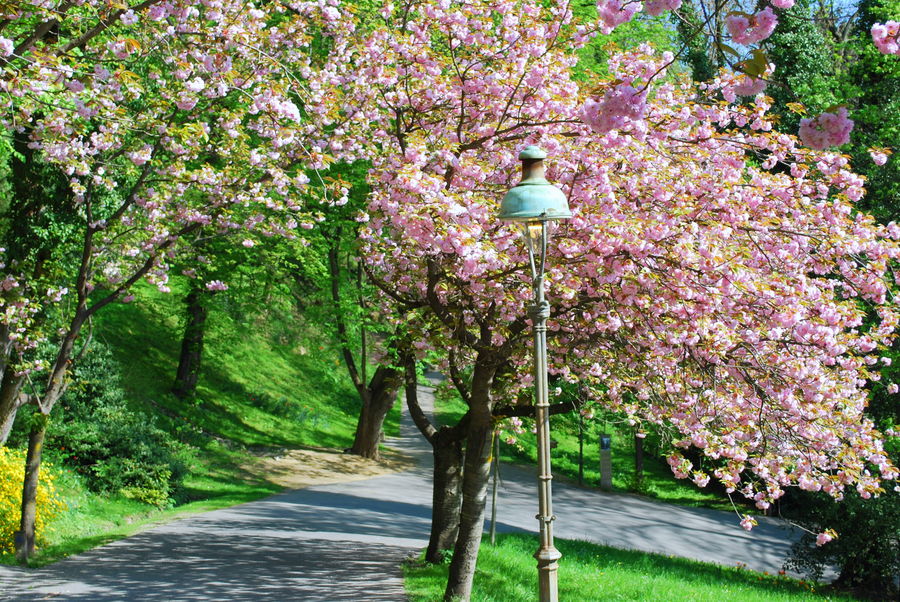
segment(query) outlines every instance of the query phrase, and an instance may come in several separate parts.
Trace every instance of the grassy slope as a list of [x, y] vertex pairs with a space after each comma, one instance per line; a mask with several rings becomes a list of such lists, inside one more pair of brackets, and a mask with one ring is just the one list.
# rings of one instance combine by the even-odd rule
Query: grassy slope
[[[122, 365], [124, 386], [135, 409], [154, 415], [158, 424], [194, 446], [196, 458], [174, 508], [161, 510], [117, 495], [88, 493], [77, 476], [63, 469], [57, 470], [57, 489], [70, 508], [47, 529], [48, 544], [34, 562], [37, 566], [127, 535], [151, 523], [194, 512], [223, 507], [271, 495], [281, 488], [240, 467], [248, 462], [248, 448], [273, 447], [304, 448], [347, 448], [352, 442], [359, 402], [336, 350], [314, 336], [315, 325], [274, 325], [265, 321], [237, 323], [225, 312], [224, 300], [216, 299], [209, 317], [203, 367], [196, 399], [184, 403], [169, 393], [177, 362], [182, 325], [180, 292], [164, 295], [147, 286], [139, 288], [139, 302], [109, 306], [98, 316], [94, 336], [108, 344]], [[385, 424], [388, 435], [398, 433], [399, 407], [395, 407]], [[7, 555], [0, 562], [13, 562]]]
[[[559, 570], [559, 596], [561, 600], [577, 600], [581, 602], [615, 600], [656, 600], [694, 602], [732, 600], [755, 602], [814, 600], [846, 600], [850, 598], [826, 597], [815, 591], [814, 586], [801, 581], [677, 558], [622, 550], [578, 541], [555, 540], [563, 556]], [[537, 579], [533, 553], [538, 547], [537, 535], [508, 534], [498, 536], [497, 545], [492, 547], [487, 541], [481, 546], [474, 584], [472, 602], [523, 602], [536, 599]], [[406, 589], [412, 602], [424, 602], [441, 599], [447, 577], [447, 565], [427, 565], [419, 563], [405, 567]]]

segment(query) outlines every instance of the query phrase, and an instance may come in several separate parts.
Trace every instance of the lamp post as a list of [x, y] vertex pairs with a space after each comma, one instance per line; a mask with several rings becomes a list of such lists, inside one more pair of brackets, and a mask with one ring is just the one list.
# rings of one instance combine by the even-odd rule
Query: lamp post
[[533, 301], [528, 311], [533, 323], [535, 412], [538, 448], [538, 462], [539, 512], [536, 517], [540, 528], [540, 546], [536, 554], [541, 602], [558, 602], [557, 581], [558, 561], [562, 554], [554, 547], [552, 522], [555, 518], [552, 511], [548, 386], [547, 378], [548, 368], [547, 364], [546, 325], [550, 312], [550, 307], [543, 290], [547, 245], [552, 221], [571, 217], [565, 194], [545, 179], [543, 161], [547, 153], [535, 146], [528, 146], [519, 155], [522, 165], [522, 181], [507, 193], [501, 204], [500, 220], [522, 223], [531, 268], [533, 291]]

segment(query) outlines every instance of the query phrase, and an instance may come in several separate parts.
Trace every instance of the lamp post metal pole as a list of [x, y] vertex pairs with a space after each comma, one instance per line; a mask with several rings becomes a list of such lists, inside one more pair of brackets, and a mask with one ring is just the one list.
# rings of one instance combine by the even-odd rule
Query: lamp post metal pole
[[550, 309], [543, 290], [549, 223], [573, 217], [566, 198], [561, 190], [546, 180], [543, 161], [548, 156], [541, 148], [531, 145], [522, 150], [518, 157], [522, 162], [522, 180], [504, 196], [500, 210], [500, 220], [523, 224], [532, 276], [533, 300], [527, 311], [533, 323], [535, 410], [539, 472], [539, 511], [536, 517], [540, 527], [540, 546], [534, 557], [538, 560], [539, 590], [539, 602], [558, 602], [558, 561], [562, 554], [554, 547], [552, 522], [555, 518], [552, 510], [548, 386], [548, 371], [546, 333]]
[[544, 298], [543, 285], [547, 238], [547, 222], [542, 222], [540, 242], [541, 246], [539, 259], [534, 257], [534, 252], [530, 250], [533, 280], [533, 303], [528, 309], [533, 325], [534, 351], [534, 379], [536, 426], [538, 449], [538, 461], [539, 511], [536, 517], [539, 521], [540, 539], [540, 546], [535, 555], [538, 566], [540, 602], [558, 602], [558, 564], [561, 554], [554, 546], [553, 533], [552, 489], [551, 484], [552, 479], [550, 455], [550, 431], [549, 418], [547, 345], [546, 340], [547, 322], [550, 312], [549, 302]]

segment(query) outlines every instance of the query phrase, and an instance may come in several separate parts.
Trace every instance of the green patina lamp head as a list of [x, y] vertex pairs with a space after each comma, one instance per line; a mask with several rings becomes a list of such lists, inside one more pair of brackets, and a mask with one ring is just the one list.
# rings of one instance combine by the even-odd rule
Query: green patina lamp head
[[543, 161], [547, 157], [546, 152], [531, 144], [520, 153], [519, 158], [522, 162], [522, 181], [506, 194], [501, 204], [499, 219], [506, 221], [519, 222], [536, 222], [565, 219], [572, 217], [566, 197], [561, 190], [545, 179]]

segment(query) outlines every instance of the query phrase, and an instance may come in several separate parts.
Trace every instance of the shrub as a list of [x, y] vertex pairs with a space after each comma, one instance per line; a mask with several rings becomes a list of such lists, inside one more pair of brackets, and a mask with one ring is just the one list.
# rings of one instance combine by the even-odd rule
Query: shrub
[[[14, 553], [14, 534], [19, 528], [25, 456], [24, 450], [17, 450], [6, 447], [0, 447], [0, 553]], [[67, 507], [57, 496], [53, 485], [55, 476], [52, 470], [52, 465], [44, 462], [37, 494], [36, 522], [35, 527], [38, 546], [43, 543], [43, 537], [45, 526]]]
[[128, 407], [121, 383], [120, 367], [106, 347], [95, 343], [74, 368], [70, 386], [54, 412], [47, 434], [47, 449], [59, 454], [65, 463], [84, 477], [87, 485], [92, 491], [117, 492], [134, 499], [161, 507], [170, 504], [186, 473], [189, 456], [188, 448], [165, 431], [156, 426], [153, 418]]
[[824, 569], [834, 567], [839, 571], [835, 586], [852, 591], [859, 595], [887, 599], [897, 599], [897, 577], [900, 573], [900, 542], [897, 535], [900, 528], [900, 496], [891, 487], [878, 498], [864, 500], [854, 491], [848, 492], [843, 502], [836, 502], [825, 494], [811, 494], [807, 492], [797, 492], [792, 496], [795, 504], [803, 509], [802, 515], [794, 520], [815, 533], [832, 527], [840, 534], [836, 539], [821, 546], [815, 545], [816, 534], [807, 532], [792, 548], [792, 556], [785, 566], [820, 580]]

